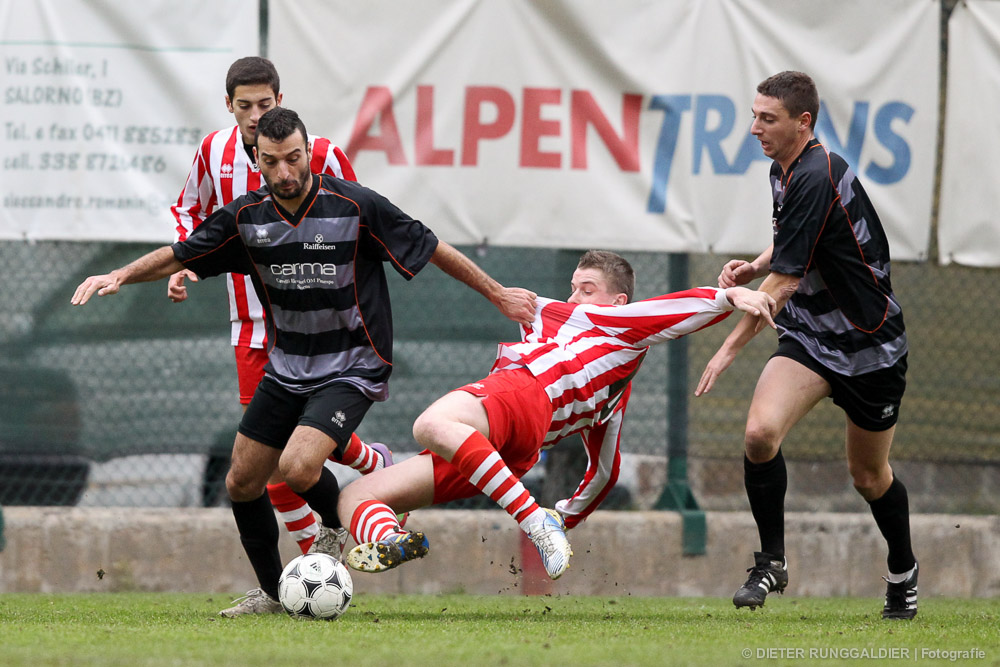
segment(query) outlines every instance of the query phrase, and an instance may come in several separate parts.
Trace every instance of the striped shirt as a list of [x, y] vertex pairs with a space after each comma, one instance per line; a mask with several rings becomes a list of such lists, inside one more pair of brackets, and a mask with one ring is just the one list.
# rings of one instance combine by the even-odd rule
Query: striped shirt
[[576, 525], [598, 506], [616, 482], [620, 465], [620, 434], [632, 380], [650, 346], [700, 330], [724, 319], [733, 309], [722, 289], [702, 287], [617, 306], [566, 303], [539, 297], [535, 317], [530, 326], [522, 326], [522, 342], [501, 344], [492, 372], [524, 367], [541, 382], [551, 403], [553, 417], [542, 446], [547, 447], [572, 434], [581, 433], [588, 455], [588, 466], [584, 479], [572, 497], [557, 504], [569, 527]]
[[837, 373], [853, 376], [892, 366], [908, 351], [902, 311], [891, 287], [888, 241], [876, 211], [857, 177], [841, 157], [829, 151], [814, 138], [785, 174], [776, 161], [770, 171], [773, 202], [774, 247], [769, 270], [801, 278], [798, 288], [776, 319], [780, 337], [788, 336], [802, 344], [813, 358]]
[[382, 263], [387, 262], [406, 279], [412, 278], [429, 260], [438, 245], [437, 239], [427, 227], [406, 215], [381, 195], [350, 181], [325, 175], [313, 177], [312, 187], [295, 214], [282, 210], [265, 189], [246, 194], [212, 214], [187, 240], [173, 244], [175, 257], [201, 277], [230, 272], [247, 274], [263, 299], [270, 357], [264, 371], [291, 392], [305, 394], [340, 380], [354, 385], [373, 400], [386, 400], [392, 356], [392, 322], [388, 288]]
[[[210, 133], [201, 142], [183, 189], [171, 210], [176, 221], [175, 241], [183, 241], [216, 209], [228, 204], [238, 197], [264, 186], [259, 170], [245, 150], [240, 131], [238, 125]], [[231, 337], [233, 346], [266, 348], [263, 308], [247, 275], [234, 273], [227, 276], [227, 281], [232, 328]], [[352, 167], [342, 150], [327, 139], [310, 135], [309, 140], [313, 144], [311, 168], [314, 173], [323, 173], [350, 180], [357, 180]]]

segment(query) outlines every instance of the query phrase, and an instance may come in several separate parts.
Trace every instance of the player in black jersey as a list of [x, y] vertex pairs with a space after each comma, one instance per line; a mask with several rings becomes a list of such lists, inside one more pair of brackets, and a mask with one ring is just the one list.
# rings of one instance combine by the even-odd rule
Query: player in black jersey
[[[780, 447], [789, 430], [827, 395], [847, 413], [846, 446], [848, 467], [856, 489], [868, 503], [888, 546], [888, 586], [882, 617], [913, 619], [917, 610], [917, 563], [911, 550], [907, 492], [889, 465], [888, 457], [905, 383], [907, 344], [901, 308], [892, 291], [888, 243], [876, 211], [855, 174], [841, 157], [829, 151], [813, 136], [820, 100], [813, 80], [802, 72], [783, 72], [766, 79], [757, 87], [751, 131], [759, 140], [766, 156], [772, 158], [773, 244], [752, 262], [730, 260], [719, 277], [719, 287], [741, 285], [766, 275], [759, 288], [777, 299], [778, 348], [761, 373], [749, 411], [745, 435], [745, 486], [762, 544], [749, 577], [732, 600], [737, 607], [763, 605], [767, 592], [783, 592], [788, 580], [784, 546], [784, 497], [788, 479]], [[745, 316], [706, 366], [695, 395], [705, 394], [755, 333], [755, 317]]]
[[392, 324], [384, 266], [385, 262], [409, 280], [429, 262], [483, 294], [510, 320], [527, 324], [534, 318], [536, 294], [520, 288], [504, 288], [453, 247], [438, 240], [426, 226], [406, 215], [384, 197], [351, 181], [311, 174], [308, 135], [296, 112], [278, 106], [262, 116], [257, 125], [255, 152], [267, 188], [242, 196], [213, 213], [184, 241], [160, 248], [111, 273], [88, 278], [76, 290], [71, 303], [82, 306], [91, 296], [115, 294], [124, 284], [162, 279], [186, 267], [202, 277], [234, 272], [251, 276], [265, 311], [269, 358], [265, 375], [241, 421], [226, 482], [241, 540], [260, 585], [237, 605], [220, 613], [224, 616], [281, 612], [276, 593], [282, 566], [278, 550], [278, 526], [264, 487], [272, 472], [279, 468], [288, 485], [320, 515], [325, 527], [337, 528], [338, 480], [323, 464], [336, 449], [340, 456], [373, 401], [386, 400], [392, 355]]

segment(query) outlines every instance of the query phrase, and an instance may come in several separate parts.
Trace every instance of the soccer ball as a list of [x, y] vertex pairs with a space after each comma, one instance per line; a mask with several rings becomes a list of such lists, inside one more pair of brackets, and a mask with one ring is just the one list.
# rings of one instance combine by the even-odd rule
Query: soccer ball
[[326, 554], [312, 553], [300, 556], [289, 562], [280, 576], [278, 590], [280, 603], [287, 613], [295, 618], [333, 620], [342, 615], [347, 609], [352, 598], [353, 582], [348, 569], [336, 559]]

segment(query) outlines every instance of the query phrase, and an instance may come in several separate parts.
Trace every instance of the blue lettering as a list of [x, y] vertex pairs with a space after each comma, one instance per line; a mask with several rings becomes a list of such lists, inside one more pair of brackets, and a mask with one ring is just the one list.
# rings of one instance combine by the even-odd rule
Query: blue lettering
[[[693, 153], [693, 161], [692, 170], [695, 175], [700, 174], [703, 151], [707, 150], [715, 173], [720, 174], [735, 173], [731, 168], [721, 146], [722, 141], [731, 134], [735, 123], [736, 112], [734, 103], [730, 98], [719, 95], [699, 95], [696, 102], [694, 118]], [[709, 131], [708, 126], [710, 112], [716, 112], [719, 120], [715, 129]]]
[[893, 121], [899, 119], [906, 123], [912, 118], [914, 111], [912, 107], [902, 102], [889, 102], [877, 112], [874, 123], [874, 132], [877, 139], [893, 155], [893, 163], [887, 167], [881, 166], [873, 161], [868, 164], [865, 175], [873, 181], [884, 185], [899, 182], [907, 173], [911, 163], [911, 150], [905, 139], [893, 131], [892, 126]]
[[651, 98], [650, 109], [665, 111], [663, 121], [655, 149], [651, 190], [647, 205], [647, 213], [663, 213], [666, 209], [666, 197], [669, 178], [679, 133], [682, 113], [691, 109], [691, 95], [658, 95]]
[[816, 126], [816, 134], [829, 150], [843, 157], [854, 172], [859, 173], [860, 158], [866, 131], [869, 108], [869, 101], [856, 101], [848, 131], [846, 144], [840, 140], [833, 126], [830, 115], [825, 105], [821, 102], [819, 115]]

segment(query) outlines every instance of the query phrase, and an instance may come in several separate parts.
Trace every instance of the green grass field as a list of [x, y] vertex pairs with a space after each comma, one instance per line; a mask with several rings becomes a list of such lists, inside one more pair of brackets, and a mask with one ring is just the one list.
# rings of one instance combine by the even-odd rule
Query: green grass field
[[225, 620], [214, 616], [231, 598], [220, 594], [118, 593], [114, 594], [8, 594], [0, 596], [0, 665], [400, 665], [413, 666], [548, 665], [574, 667], [590, 665], [625, 665], [940, 664], [1000, 665], [1000, 599], [921, 599], [919, 616], [912, 622], [884, 622], [878, 617], [879, 599], [776, 598], [755, 612], [734, 609], [728, 599], [708, 598], [444, 596], [359, 596], [349, 611], [336, 622], [296, 621], [282, 615]]

